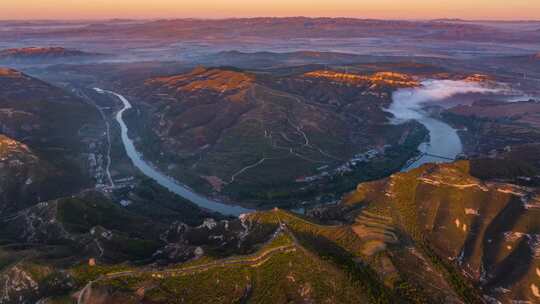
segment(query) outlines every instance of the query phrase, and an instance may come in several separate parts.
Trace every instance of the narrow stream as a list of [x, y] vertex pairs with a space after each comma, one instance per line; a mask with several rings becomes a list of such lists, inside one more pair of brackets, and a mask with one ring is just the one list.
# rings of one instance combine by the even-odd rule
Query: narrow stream
[[222, 214], [236, 216], [254, 211], [243, 207], [225, 204], [210, 199], [193, 191], [193, 190], [175, 180], [175, 179], [164, 174], [142, 158], [142, 154], [137, 151], [133, 142], [128, 135], [128, 128], [123, 118], [124, 112], [132, 107], [129, 101], [123, 96], [114, 92], [95, 88], [94, 90], [99, 93], [107, 93], [113, 95], [122, 101], [123, 107], [116, 115], [116, 120], [119, 124], [121, 128], [121, 138], [127, 154], [134, 164], [142, 173], [170, 191], [194, 203], [200, 207], [221, 213]]

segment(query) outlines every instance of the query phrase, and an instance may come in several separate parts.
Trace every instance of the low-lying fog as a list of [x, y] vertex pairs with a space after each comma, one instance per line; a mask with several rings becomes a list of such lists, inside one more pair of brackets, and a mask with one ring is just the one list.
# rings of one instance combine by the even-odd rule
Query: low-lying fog
[[501, 92], [501, 88], [490, 87], [474, 82], [450, 80], [426, 80], [421, 82], [421, 86], [417, 88], [409, 88], [397, 90], [393, 95], [393, 102], [387, 111], [393, 114], [398, 122], [414, 119], [418, 120], [426, 116], [426, 112], [422, 109], [429, 105], [436, 105], [446, 107], [445, 102], [451, 98], [460, 95], [473, 93], [476, 94], [496, 94]]
[[463, 152], [463, 147], [456, 130], [444, 122], [430, 116], [424, 109], [427, 105], [436, 105], [444, 107], [449, 107], [444, 103], [453, 97], [466, 94], [493, 95], [501, 92], [501, 88], [490, 87], [477, 83], [464, 81], [446, 80], [424, 80], [419, 88], [412, 88], [400, 89], [393, 94], [393, 102], [387, 110], [395, 116], [393, 123], [400, 123], [410, 120], [415, 120], [421, 123], [428, 129], [430, 138], [429, 141], [418, 146], [422, 156], [414, 162], [406, 166], [403, 170], [408, 170], [416, 168], [426, 163], [432, 163], [449, 162], [458, 157]]

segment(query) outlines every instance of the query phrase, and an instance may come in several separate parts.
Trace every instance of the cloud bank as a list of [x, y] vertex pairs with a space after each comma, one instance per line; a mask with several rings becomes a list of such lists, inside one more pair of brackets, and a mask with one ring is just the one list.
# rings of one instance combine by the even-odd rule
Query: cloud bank
[[474, 93], [485, 94], [492, 94], [502, 92], [497, 88], [490, 88], [474, 82], [459, 81], [453, 80], [427, 80], [422, 82], [422, 86], [417, 88], [410, 88], [397, 90], [393, 95], [393, 102], [387, 110], [395, 116], [396, 122], [401, 122], [406, 120], [419, 119], [423, 118], [426, 114], [421, 108], [429, 103], [436, 103], [460, 94]]

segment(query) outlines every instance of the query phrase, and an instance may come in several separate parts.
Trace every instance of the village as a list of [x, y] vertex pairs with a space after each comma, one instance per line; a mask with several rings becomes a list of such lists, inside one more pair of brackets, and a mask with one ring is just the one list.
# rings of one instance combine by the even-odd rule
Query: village
[[333, 176], [342, 175], [349, 172], [352, 172], [357, 165], [361, 163], [366, 163], [376, 158], [383, 157], [387, 148], [388, 149], [391, 145], [386, 145], [379, 148], [369, 150], [365, 152], [357, 154], [352, 158], [343, 164], [331, 170], [329, 165], [322, 166], [317, 169], [320, 173], [314, 176], [302, 177], [296, 179], [296, 182], [301, 183], [308, 183], [316, 181]]

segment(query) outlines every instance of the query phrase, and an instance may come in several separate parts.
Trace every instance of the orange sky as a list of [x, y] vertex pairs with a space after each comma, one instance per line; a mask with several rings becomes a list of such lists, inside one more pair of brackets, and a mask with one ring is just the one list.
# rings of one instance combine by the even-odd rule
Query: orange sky
[[442, 18], [487, 19], [540, 19], [540, 0], [0, 0], [0, 19], [82, 19], [125, 18], [160, 18], [187, 17], [210, 18], [264, 16], [342, 16], [366, 18], [419, 19]]

